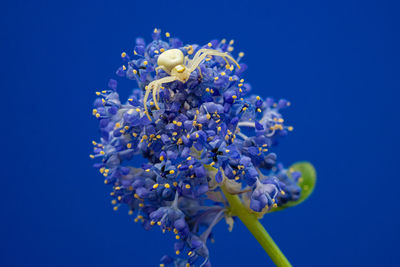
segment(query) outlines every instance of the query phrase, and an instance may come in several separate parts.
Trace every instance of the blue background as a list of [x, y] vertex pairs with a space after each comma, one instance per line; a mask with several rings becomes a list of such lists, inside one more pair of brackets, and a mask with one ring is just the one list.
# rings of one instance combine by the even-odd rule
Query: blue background
[[[282, 141], [277, 151], [280, 160], [288, 164], [301, 160], [311, 160], [318, 172], [318, 183], [315, 192], [309, 200], [300, 206], [266, 216], [263, 223], [290, 260], [297, 266], [398, 266], [399, 236], [399, 118], [399, 1], [266, 1], [262, 2], [234, 1], [25, 1], [1, 1], [0, 13], [1, 99], [0, 262], [0, 266], [158, 266], [159, 257], [172, 251], [172, 236], [164, 236], [157, 230], [146, 232], [123, 210], [114, 213], [110, 204], [109, 187], [104, 186], [102, 177], [90, 166], [91, 139], [98, 140], [97, 123], [90, 114], [95, 91], [103, 88], [121, 63], [120, 54], [123, 50], [132, 53], [135, 37], [142, 36], [148, 40], [155, 26], [187, 42], [204, 44], [215, 38], [235, 38], [235, 52], [244, 51], [248, 70], [244, 78], [252, 84], [255, 93], [265, 96], [284, 97], [294, 103], [283, 115], [296, 130]], [[240, 222], [236, 224], [232, 233], [228, 232], [225, 223], [221, 222], [216, 229], [216, 242], [209, 246], [214, 266], [272, 266], [272, 262]], [[124, 80], [120, 89], [125, 97], [134, 84]]]

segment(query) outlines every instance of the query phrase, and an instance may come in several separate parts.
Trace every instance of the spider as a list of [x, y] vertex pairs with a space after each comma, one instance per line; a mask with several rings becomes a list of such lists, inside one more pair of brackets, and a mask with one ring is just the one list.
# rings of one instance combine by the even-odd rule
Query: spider
[[151, 122], [151, 118], [148, 111], [147, 106], [147, 102], [150, 92], [152, 91], [153, 100], [156, 108], [160, 109], [157, 101], [162, 84], [172, 82], [176, 80], [186, 83], [190, 76], [190, 74], [198, 68], [201, 76], [201, 72], [199, 66], [202, 62], [207, 56], [219, 56], [223, 58], [227, 64], [228, 69], [230, 65], [227, 58], [231, 60], [240, 69], [239, 65], [231, 56], [226, 53], [221, 52], [216, 50], [203, 48], [197, 51], [197, 52], [191, 60], [184, 56], [183, 52], [178, 49], [171, 49], [167, 50], [161, 54], [158, 58], [157, 63], [156, 74], [161, 69], [170, 75], [169, 76], [153, 81], [146, 87], [146, 91], [143, 102], [144, 104], [145, 113]]

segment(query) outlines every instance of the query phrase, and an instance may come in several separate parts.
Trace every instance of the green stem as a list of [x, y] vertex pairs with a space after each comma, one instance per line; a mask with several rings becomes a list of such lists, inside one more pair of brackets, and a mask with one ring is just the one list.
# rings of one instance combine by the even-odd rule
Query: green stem
[[242, 202], [238, 196], [230, 194], [225, 187], [225, 185], [222, 185], [221, 188], [230, 206], [230, 211], [241, 220], [244, 224], [257, 240], [267, 253], [275, 264], [275, 265], [279, 267], [283, 267], [292, 266], [262, 225], [254, 214], [250, 213], [243, 205]]

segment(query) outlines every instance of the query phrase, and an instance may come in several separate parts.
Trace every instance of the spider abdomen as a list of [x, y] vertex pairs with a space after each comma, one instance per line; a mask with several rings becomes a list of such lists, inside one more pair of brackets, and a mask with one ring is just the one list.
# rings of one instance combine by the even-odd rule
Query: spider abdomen
[[171, 71], [174, 67], [181, 65], [183, 66], [184, 60], [184, 55], [182, 51], [178, 49], [169, 49], [161, 54], [158, 58], [157, 62], [158, 66], [164, 66], [167, 70]]

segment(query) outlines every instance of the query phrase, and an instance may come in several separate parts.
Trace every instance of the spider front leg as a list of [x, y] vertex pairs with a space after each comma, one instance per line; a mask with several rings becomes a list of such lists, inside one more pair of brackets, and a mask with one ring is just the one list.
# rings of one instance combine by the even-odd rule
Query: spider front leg
[[155, 105], [158, 110], [159, 108], [156, 98], [156, 95], [157, 91], [161, 86], [160, 82], [159, 81], [163, 79], [159, 79], [159, 80], [152, 81], [148, 86], [145, 87], [146, 91], [145, 95], [143, 99], [143, 102], [145, 113], [149, 120], [152, 121], [152, 120], [148, 111], [147, 104], [148, 98], [150, 94], [151, 90], [152, 91], [153, 99]]
[[152, 92], [153, 99], [156, 109], [160, 109], [158, 105], [157, 98], [158, 95], [162, 84], [171, 82], [176, 80], [178, 79], [174, 76], [169, 76], [153, 81], [146, 87], [146, 91], [145, 95], [143, 99], [143, 103], [145, 111], [146, 116], [148, 117], [150, 121], [152, 120], [148, 111], [147, 104], [148, 98], [150, 94], [151, 90]]
[[229, 67], [229, 63], [226, 58], [227, 58], [230, 60], [240, 69], [240, 67], [238, 63], [231, 56], [226, 53], [221, 52], [214, 50], [206, 49], [205, 50], [200, 52], [203, 52], [200, 56], [199, 53], [201, 49], [196, 54], [198, 57], [195, 56], [190, 64], [189, 70], [192, 72], [193, 71], [197, 68], [200, 63], [204, 60], [206, 56], [219, 56], [223, 58], [226, 62]]
[[193, 57], [192, 61], [199, 57], [200, 54], [208, 50], [209, 50], [211, 49], [203, 48], [201, 49], [199, 49]]

